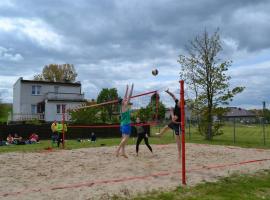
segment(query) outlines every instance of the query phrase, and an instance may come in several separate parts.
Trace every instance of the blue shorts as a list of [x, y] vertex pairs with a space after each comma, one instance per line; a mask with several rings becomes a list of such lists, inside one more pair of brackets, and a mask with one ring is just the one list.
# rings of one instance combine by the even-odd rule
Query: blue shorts
[[122, 125], [120, 126], [120, 130], [123, 136], [124, 135], [130, 135], [131, 133], [131, 128], [130, 124], [126, 125]]

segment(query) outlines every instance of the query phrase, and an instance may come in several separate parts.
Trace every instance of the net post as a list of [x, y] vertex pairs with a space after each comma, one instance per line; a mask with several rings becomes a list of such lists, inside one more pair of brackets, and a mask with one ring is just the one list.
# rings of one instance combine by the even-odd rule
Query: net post
[[65, 126], [64, 128], [65, 120], [65, 109], [62, 105], [62, 141], [63, 139], [62, 143], [62, 147], [64, 150], [65, 146], [65, 132], [64, 134], [65, 130], [64, 132]]
[[182, 80], [180, 80], [180, 103], [181, 121], [181, 132], [182, 152], [182, 184], [185, 185], [186, 185], [186, 167], [185, 160], [186, 162], [185, 153], [185, 108], [184, 91], [184, 81]]

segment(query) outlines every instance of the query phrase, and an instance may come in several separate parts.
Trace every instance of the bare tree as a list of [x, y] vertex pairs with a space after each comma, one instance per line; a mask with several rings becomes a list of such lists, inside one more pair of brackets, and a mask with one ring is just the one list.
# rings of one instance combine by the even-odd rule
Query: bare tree
[[222, 114], [222, 110], [218, 106], [228, 104], [233, 98], [237, 94], [243, 91], [245, 87], [236, 87], [230, 90], [229, 80], [232, 78], [225, 73], [231, 65], [232, 61], [223, 61], [217, 56], [222, 50], [222, 46], [218, 29], [214, 34], [209, 36], [208, 32], [204, 30], [203, 34], [197, 36], [187, 45], [188, 55], [180, 55], [178, 61], [181, 65], [181, 70], [180, 75], [186, 82], [189, 87], [193, 90], [195, 94], [194, 107], [197, 113], [200, 114], [199, 132], [204, 135], [205, 135], [206, 139], [211, 140], [214, 135], [222, 134], [219, 130], [219, 126], [213, 122], [213, 116]]

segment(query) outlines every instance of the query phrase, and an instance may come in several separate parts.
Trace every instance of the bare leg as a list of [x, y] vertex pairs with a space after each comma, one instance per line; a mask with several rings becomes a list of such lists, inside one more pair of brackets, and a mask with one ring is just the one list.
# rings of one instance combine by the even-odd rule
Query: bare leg
[[161, 129], [160, 133], [156, 133], [157, 136], [162, 136], [166, 131], [170, 129], [167, 124], [166, 126], [165, 126]]
[[128, 158], [128, 157], [125, 152], [125, 149], [129, 136], [124, 136], [124, 142], [122, 146], [122, 151], [121, 156], [124, 156], [122, 157]]
[[121, 141], [116, 151], [116, 155], [118, 158], [120, 150], [122, 149], [122, 145], [124, 138], [122, 135]]
[[176, 141], [178, 152], [178, 158], [180, 162], [181, 160], [181, 140], [180, 135], [176, 135]]
[[121, 141], [118, 147], [116, 152], [116, 156], [119, 156], [120, 149], [121, 151], [121, 155], [125, 157], [126, 159], [127, 157], [127, 155], [125, 153], [125, 146], [127, 142], [129, 136], [128, 135], [124, 135], [126, 136], [123, 136]]

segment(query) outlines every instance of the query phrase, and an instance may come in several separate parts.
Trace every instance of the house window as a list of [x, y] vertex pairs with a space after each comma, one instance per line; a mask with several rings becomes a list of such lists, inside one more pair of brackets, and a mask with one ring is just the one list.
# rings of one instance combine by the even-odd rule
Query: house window
[[56, 105], [57, 109], [57, 113], [58, 115], [61, 111], [61, 105], [57, 104], [59, 105]]
[[58, 104], [56, 105], [57, 113], [58, 114], [67, 112], [66, 111], [66, 105], [64, 104]]
[[54, 86], [54, 91], [55, 93], [59, 93], [59, 86]]
[[62, 113], [65, 113], [66, 111], [66, 105], [64, 104], [62, 104]]
[[37, 112], [37, 105], [32, 104], [31, 107], [31, 112], [32, 114], [36, 114]]
[[41, 93], [41, 86], [33, 85], [32, 88], [32, 95], [40, 95]]

